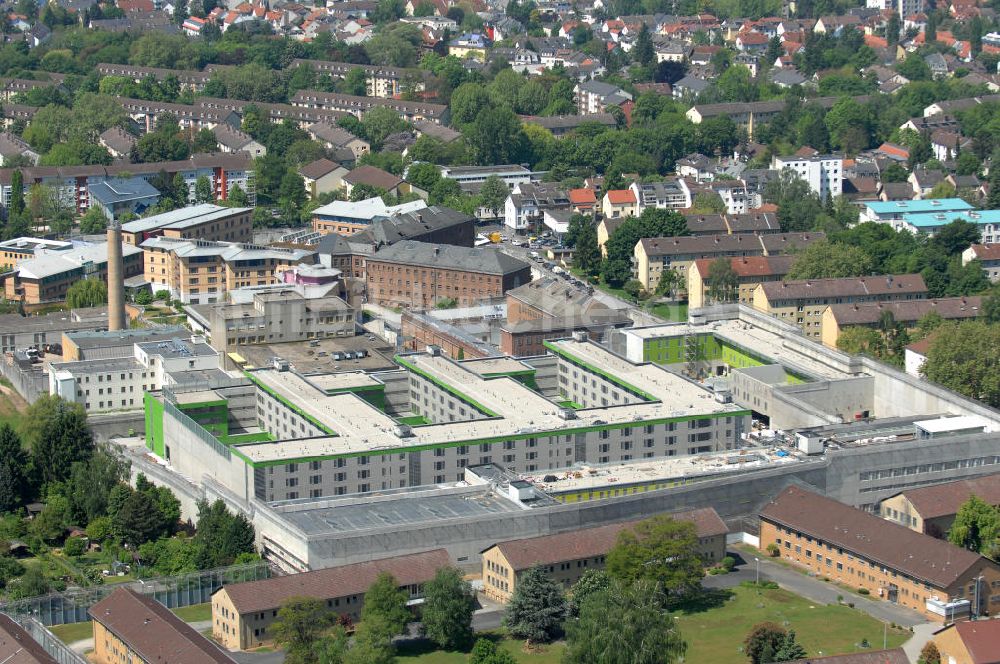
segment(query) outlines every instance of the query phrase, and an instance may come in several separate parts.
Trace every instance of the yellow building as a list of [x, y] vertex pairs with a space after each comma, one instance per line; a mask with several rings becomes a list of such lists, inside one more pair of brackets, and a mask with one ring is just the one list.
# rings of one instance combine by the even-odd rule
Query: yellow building
[[235, 660], [164, 606], [151, 597], [120, 587], [88, 610], [93, 622], [94, 649], [90, 657], [97, 664], [235, 664]]
[[783, 559], [805, 568], [814, 574], [854, 588], [864, 588], [872, 597], [895, 603], [923, 614], [930, 620], [943, 622], [973, 615], [993, 615], [1000, 611], [1000, 566], [981, 555], [886, 521], [875, 515], [793, 485], [780, 492], [760, 513], [760, 549], [765, 552], [773, 544]]
[[274, 284], [278, 282], [277, 272], [295, 265], [313, 263], [315, 254], [309, 250], [231, 243], [188, 240], [154, 236], [142, 243], [142, 248], [145, 253], [144, 277], [154, 290], [168, 290], [172, 297], [187, 303], [200, 304], [226, 301], [226, 293], [234, 289]]
[[941, 657], [942, 664], [1000, 664], [1000, 620], [987, 620], [958, 622], [943, 628], [934, 633], [932, 640], [937, 647]]
[[[485, 595], [504, 604], [509, 601], [515, 590], [519, 578], [531, 568], [539, 566], [554, 580], [569, 589], [587, 570], [604, 569], [606, 555], [613, 547], [620, 532], [635, 526], [636, 520], [553, 535], [503, 542], [493, 545], [482, 552], [482, 577]], [[725, 555], [725, 540], [728, 529], [713, 508], [703, 508], [671, 514], [677, 520], [693, 522], [697, 531], [699, 553], [708, 565], [717, 564]]]
[[607, 252], [606, 243], [614, 232], [621, 225], [623, 218], [610, 218], [605, 216], [597, 226], [597, 242], [603, 258], [607, 258]]
[[213, 638], [227, 648], [234, 650], [244, 650], [268, 644], [272, 640], [268, 629], [274, 621], [283, 602], [290, 597], [304, 596], [322, 599], [328, 609], [354, 622], [359, 621], [364, 601], [364, 595], [380, 574], [390, 573], [413, 600], [422, 597], [423, 584], [432, 579], [438, 570], [451, 564], [447, 552], [442, 548], [433, 551], [378, 560], [249, 582], [227, 585], [212, 595], [212, 626]]
[[684, 287], [687, 283], [689, 270], [695, 261], [701, 259], [711, 260], [721, 257], [738, 257], [763, 256], [764, 250], [757, 235], [727, 235], [709, 236], [687, 236], [652, 238], [643, 238], [636, 245], [634, 251], [634, 266], [636, 278], [642, 283], [645, 290], [651, 291], [656, 288], [665, 269], [673, 270], [676, 274], [677, 283]]
[[915, 326], [923, 317], [932, 312], [936, 313], [946, 320], [974, 319], [981, 313], [982, 296], [964, 296], [959, 297], [901, 301], [845, 304], [832, 304], [823, 312], [821, 320], [821, 339], [826, 346], [835, 347], [842, 330], [856, 326], [877, 327], [887, 313], [892, 315], [894, 321], [910, 328]]
[[973, 494], [993, 506], [1000, 506], [1000, 474], [993, 474], [984, 477], [910, 489], [885, 499], [880, 503], [879, 512], [882, 517], [916, 531], [939, 538], [944, 538], [951, 526], [959, 509]]
[[[759, 284], [768, 281], [780, 281], [790, 270], [795, 256], [762, 256], [754, 257], [733, 258], [728, 261], [737, 278], [738, 286], [736, 301], [741, 304], [752, 306], [753, 292]], [[690, 265], [687, 280], [688, 308], [698, 308], [714, 302], [712, 297], [709, 278], [711, 267], [716, 259], [699, 259]]]
[[817, 340], [821, 340], [822, 316], [830, 305], [926, 299], [927, 288], [920, 274], [803, 280], [762, 283], [754, 290], [753, 301], [754, 308], [798, 327], [809, 337]]

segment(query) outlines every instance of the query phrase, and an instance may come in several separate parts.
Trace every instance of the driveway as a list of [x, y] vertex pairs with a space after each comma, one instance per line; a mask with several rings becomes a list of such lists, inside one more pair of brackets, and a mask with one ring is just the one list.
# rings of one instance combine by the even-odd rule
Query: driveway
[[[832, 584], [787, 567], [766, 557], [759, 557], [760, 581], [773, 581], [783, 588], [812, 601], [825, 604], [836, 604], [838, 596], [843, 596], [845, 602], [853, 602], [856, 608], [884, 622], [895, 623], [904, 627], [911, 627], [926, 623], [926, 618], [914, 611], [886, 601], [875, 600], [852, 593]], [[735, 586], [744, 581], [754, 581], [756, 574], [756, 564], [751, 554], [737, 553], [746, 561], [738, 565], [736, 572], [727, 575], [707, 576], [703, 584], [708, 587], [726, 588]]]

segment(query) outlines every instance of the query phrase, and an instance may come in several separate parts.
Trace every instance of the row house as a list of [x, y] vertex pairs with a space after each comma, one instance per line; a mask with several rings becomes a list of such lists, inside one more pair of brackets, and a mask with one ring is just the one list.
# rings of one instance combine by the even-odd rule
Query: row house
[[409, 121], [416, 120], [429, 120], [439, 123], [447, 120], [448, 110], [447, 105], [418, 102], [414, 102], [374, 97], [364, 97], [335, 93], [329, 93], [312, 90], [300, 90], [291, 98], [292, 106], [320, 109], [334, 110], [353, 114], [361, 118], [366, 111], [379, 107], [389, 108], [399, 113], [401, 118]]
[[426, 72], [420, 70], [371, 65], [362, 65], [350, 63], [302, 59], [294, 59], [289, 67], [309, 67], [316, 73], [329, 75], [335, 78], [342, 79], [346, 77], [351, 70], [358, 69], [364, 71], [366, 78], [366, 97], [394, 98], [406, 91], [423, 91], [425, 87]]

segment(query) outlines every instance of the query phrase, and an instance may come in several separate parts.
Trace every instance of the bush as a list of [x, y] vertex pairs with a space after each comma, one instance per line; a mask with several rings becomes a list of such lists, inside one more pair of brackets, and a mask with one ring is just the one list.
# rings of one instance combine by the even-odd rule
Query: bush
[[138, 305], [144, 306], [152, 303], [153, 299], [153, 295], [150, 291], [143, 289], [136, 293], [134, 298], [134, 302]]
[[838, 595], [837, 597], [837, 601], [838, 603], [842, 603], [844, 598], [843, 595]]
[[780, 554], [780, 550], [779, 546], [775, 543], [770, 543], [766, 548], [767, 553], [772, 557], [778, 557]]
[[155, 292], [153, 296], [155, 300], [159, 300], [170, 301], [170, 295], [169, 291], [164, 289], [165, 290], [159, 290]]
[[727, 573], [732, 571], [735, 566], [736, 562], [735, 558], [729, 556], [725, 556], [721, 561], [721, 566]]
[[860, 587], [858, 589], [858, 593], [862, 595], [869, 595], [870, 591], [866, 588]]
[[63, 550], [64, 554], [71, 557], [77, 557], [82, 556], [86, 548], [86, 545], [83, 539], [79, 537], [72, 537], [67, 539], [64, 545]]

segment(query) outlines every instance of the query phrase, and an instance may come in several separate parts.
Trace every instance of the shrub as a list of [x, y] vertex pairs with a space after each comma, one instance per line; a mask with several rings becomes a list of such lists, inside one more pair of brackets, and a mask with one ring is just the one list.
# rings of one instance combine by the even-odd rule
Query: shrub
[[84, 540], [79, 537], [72, 537], [67, 539], [64, 545], [63, 550], [64, 554], [71, 557], [77, 557], [82, 556], [86, 548]]
[[767, 553], [772, 557], [778, 557], [780, 554], [780, 550], [779, 546], [775, 543], [770, 543], [766, 548]]
[[721, 561], [721, 566], [727, 573], [732, 571], [735, 566], [736, 562], [734, 557], [729, 556], [725, 556]]
[[862, 595], [869, 595], [870, 591], [866, 588], [860, 587], [858, 589], [858, 593]]
[[838, 595], [837, 597], [837, 601], [838, 603], [842, 603], [844, 598], [843, 595]]

